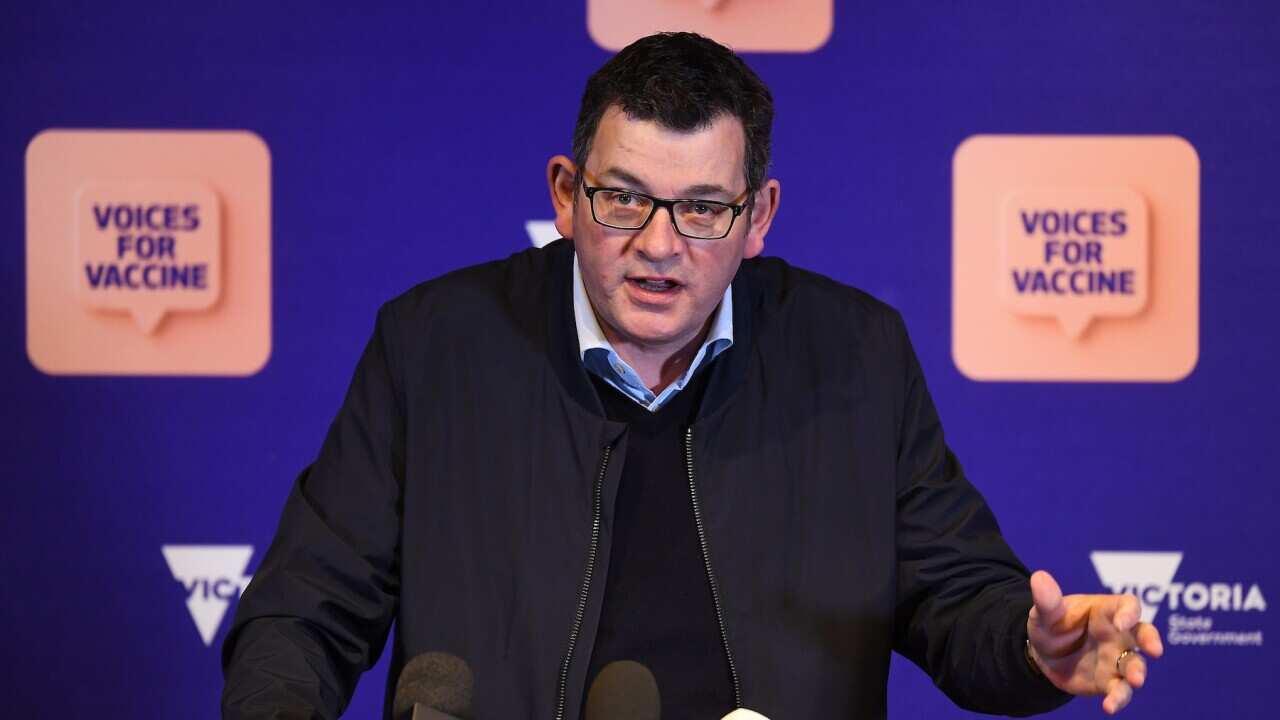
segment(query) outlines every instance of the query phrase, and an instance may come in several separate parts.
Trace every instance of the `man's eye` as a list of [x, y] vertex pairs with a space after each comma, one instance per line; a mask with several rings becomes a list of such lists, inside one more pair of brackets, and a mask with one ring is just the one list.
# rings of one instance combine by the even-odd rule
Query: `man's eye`
[[615, 202], [625, 206], [634, 204], [636, 201], [636, 197], [632, 195], [624, 193], [620, 193], [615, 196]]
[[723, 206], [707, 203], [691, 203], [687, 206], [688, 212], [701, 217], [710, 217], [718, 215], [726, 210]]

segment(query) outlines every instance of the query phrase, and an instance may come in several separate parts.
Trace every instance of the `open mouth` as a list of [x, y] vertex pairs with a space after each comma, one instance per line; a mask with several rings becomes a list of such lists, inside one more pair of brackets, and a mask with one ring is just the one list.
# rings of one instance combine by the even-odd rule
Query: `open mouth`
[[671, 292], [681, 287], [680, 283], [668, 278], [642, 277], [630, 277], [626, 279], [634, 285], [648, 292], [663, 293]]

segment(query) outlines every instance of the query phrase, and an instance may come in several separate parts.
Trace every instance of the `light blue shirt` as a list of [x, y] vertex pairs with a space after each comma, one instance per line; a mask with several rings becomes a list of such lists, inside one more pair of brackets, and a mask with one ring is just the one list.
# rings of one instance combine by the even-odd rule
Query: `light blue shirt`
[[586, 368], [625, 395], [652, 412], [656, 412], [687, 384], [700, 367], [709, 362], [733, 345], [732, 304], [731, 286], [727, 288], [717, 308], [706, 338], [685, 373], [658, 394], [653, 393], [642, 380], [638, 374], [616, 351], [605, 337], [588, 298], [576, 254], [573, 267], [574, 279], [573, 305], [581, 357]]

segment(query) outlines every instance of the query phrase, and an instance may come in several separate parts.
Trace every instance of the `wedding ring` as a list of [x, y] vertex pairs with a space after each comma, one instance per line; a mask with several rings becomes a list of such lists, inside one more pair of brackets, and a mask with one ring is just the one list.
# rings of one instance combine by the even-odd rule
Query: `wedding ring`
[[1115, 665], [1116, 669], [1116, 674], [1121, 677], [1124, 677], [1124, 673], [1122, 667], [1122, 663], [1125, 658], [1130, 655], [1140, 655], [1140, 651], [1136, 646], [1122, 651], [1117, 658]]

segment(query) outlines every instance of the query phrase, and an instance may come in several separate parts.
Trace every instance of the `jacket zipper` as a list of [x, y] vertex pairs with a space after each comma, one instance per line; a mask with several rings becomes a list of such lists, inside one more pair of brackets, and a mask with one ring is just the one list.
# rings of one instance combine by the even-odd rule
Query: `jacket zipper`
[[733, 692], [735, 709], [743, 707], [740, 682], [728, 640], [725, 621], [717, 585], [712, 568], [709, 548], [701, 515], [695, 479], [693, 456], [693, 431], [691, 427], [686, 429], [685, 438], [685, 456], [689, 487], [696, 529], [705, 570], [711, 593], [722, 644], [728, 664]]
[[[560, 669], [555, 720], [564, 720], [567, 697], [567, 688], [570, 666], [583, 624], [598, 552], [602, 506], [602, 488], [613, 446], [608, 445], [604, 447], [600, 468], [593, 489], [593, 501], [591, 535], [586, 568], [580, 590], [567, 650]], [[685, 435], [685, 456], [690, 495], [698, 541], [707, 579], [709, 585], [721, 640], [729, 668], [735, 707], [742, 707], [741, 686], [727, 635], [727, 631], [718, 589], [711, 563], [709, 547], [701, 515], [694, 470], [692, 428], [687, 428]]]
[[584, 619], [597, 557], [601, 524], [603, 482], [605, 477], [612, 449], [612, 445], [606, 445], [603, 450], [601, 462], [593, 490], [593, 498], [591, 536], [585, 573], [582, 582], [569, 638], [567, 651], [560, 667], [556, 712], [555, 716], [556, 720], [564, 720], [567, 695], [567, 686], [570, 667]]

